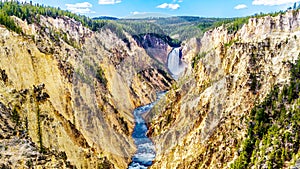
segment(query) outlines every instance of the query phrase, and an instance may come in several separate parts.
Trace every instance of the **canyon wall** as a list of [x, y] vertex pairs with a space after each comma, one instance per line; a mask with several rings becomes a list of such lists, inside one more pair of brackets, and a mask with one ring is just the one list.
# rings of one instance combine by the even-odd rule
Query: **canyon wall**
[[[166, 95], [153, 109], [146, 117], [149, 122], [149, 135], [155, 142], [157, 153], [155, 164], [150, 168], [242, 168], [238, 163], [246, 163], [254, 158], [255, 163], [248, 164], [254, 168], [275, 167], [280, 165], [269, 162], [272, 151], [275, 155], [276, 144], [268, 144], [265, 150], [249, 156], [242, 154], [247, 144], [246, 139], [252, 139], [249, 127], [258, 125], [250, 118], [255, 110], [255, 105], [265, 104], [268, 95], [273, 89], [284, 90], [284, 86], [289, 84], [291, 80], [291, 68], [299, 57], [300, 46], [299, 42], [300, 34], [300, 16], [298, 11], [289, 11], [274, 17], [268, 16], [257, 18], [252, 18], [239, 30], [230, 35], [224, 26], [208, 31], [201, 40], [200, 51], [190, 51], [188, 46], [183, 46], [183, 58], [190, 63], [184, 74]], [[283, 159], [282, 168], [288, 168], [299, 155], [299, 142], [298, 133], [299, 123], [296, 123], [293, 128], [279, 124], [279, 136], [292, 132], [297, 134], [292, 136], [289, 145], [293, 148], [287, 150], [294, 153], [294, 159], [287, 158]], [[287, 104], [285, 100], [283, 105], [295, 118], [299, 118], [299, 98], [296, 94], [296, 99]], [[256, 139], [255, 145], [249, 149], [262, 149], [263, 141]], [[265, 125], [277, 124], [275, 118], [269, 115], [270, 122]], [[197, 47], [196, 40], [186, 43]], [[270, 136], [271, 140], [277, 140], [274, 134]], [[260, 138], [260, 133], [253, 138]], [[285, 114], [284, 110], [277, 113]], [[241, 160], [241, 157], [250, 157]], [[296, 88], [296, 93], [300, 91]]]
[[96, 32], [84, 27], [81, 23], [67, 17], [59, 17], [55, 18], [39, 16], [39, 22], [31, 24], [14, 17], [15, 22], [24, 30], [22, 35], [8, 30], [4, 27], [0, 26], [0, 67], [1, 73], [0, 92], [1, 116], [5, 117], [1, 122], [1, 126], [7, 126], [1, 129], [1, 163], [2, 167], [21, 168], [25, 167], [48, 168], [127, 168], [135, 151], [135, 146], [131, 137], [134, 125], [132, 112], [135, 107], [153, 102], [156, 98], [156, 92], [168, 89], [172, 81], [165, 68], [158, 62], [149, 56], [143, 48], [139, 47], [134, 39], [124, 31], [122, 39], [107, 26]]

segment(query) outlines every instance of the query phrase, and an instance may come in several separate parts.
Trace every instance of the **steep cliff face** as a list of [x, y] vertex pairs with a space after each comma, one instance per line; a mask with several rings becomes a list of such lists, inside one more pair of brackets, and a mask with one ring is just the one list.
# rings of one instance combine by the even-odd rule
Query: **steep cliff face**
[[136, 41], [137, 41], [138, 45], [144, 48], [149, 55], [157, 60], [161, 63], [165, 65], [167, 64], [168, 54], [171, 52], [172, 48], [175, 44], [172, 44], [171, 42], [171, 38], [165, 35], [160, 35], [152, 33], [147, 33], [145, 34], [139, 35], [135, 35], [133, 36]]
[[[25, 166], [45, 166], [51, 168], [66, 168], [70, 167], [83, 168], [126, 168], [135, 149], [131, 135], [134, 124], [132, 111], [135, 107], [155, 101], [156, 91], [169, 89], [171, 79], [164, 68], [147, 54], [143, 48], [139, 47], [134, 39], [124, 31], [127, 41], [125, 42], [109, 29], [105, 27], [95, 33], [79, 23], [66, 17], [59, 17], [55, 19], [50, 17], [39, 16], [39, 23], [30, 24], [15, 17], [15, 22], [22, 28], [25, 35], [19, 35], [0, 26], [0, 64], [1, 74], [0, 91], [1, 115], [10, 114], [4, 117], [11, 120], [1, 121], [1, 125], [9, 127], [9, 129], [2, 128], [1, 134], [2, 142], [1, 152], [2, 165], [14, 168], [21, 168]], [[9, 154], [5, 153], [9, 146]], [[35, 159], [42, 158], [41, 162]], [[13, 134], [7, 134], [8, 130]], [[18, 147], [28, 147], [19, 149]]]
[[[247, 146], [241, 146], [245, 141], [246, 137], [252, 139], [249, 135], [249, 125], [254, 124], [251, 113], [256, 104], [263, 103], [268, 93], [277, 85], [280, 90], [291, 81], [290, 75], [291, 65], [298, 59], [300, 50], [299, 39], [300, 33], [299, 29], [300, 19], [299, 13], [295, 11], [288, 11], [287, 13], [273, 17], [253, 18], [236, 33], [230, 35], [224, 27], [220, 27], [205, 33], [201, 41], [200, 52], [193, 55], [184, 51], [189, 47], [183, 46], [183, 56], [186, 61], [190, 61], [190, 66], [178, 82], [154, 108], [147, 116], [150, 126], [149, 134], [154, 141], [157, 149], [157, 154], [155, 162], [151, 168], [229, 168], [230, 164], [241, 159], [243, 150]], [[277, 147], [271, 144], [266, 151], [254, 153], [254, 157], [248, 156], [248, 160], [256, 158], [260, 160], [248, 166], [265, 167], [269, 165], [269, 153]], [[299, 118], [299, 98], [296, 94], [296, 99], [284, 105], [294, 117]], [[299, 157], [298, 136], [293, 135], [289, 144], [292, 148], [285, 150], [295, 153]], [[298, 123], [293, 127], [279, 125], [280, 133], [297, 133]], [[293, 160], [289, 158], [284, 158], [282, 167], [287, 168]], [[259, 138], [256, 144], [265, 145], [259, 134], [252, 137]], [[272, 120], [265, 125], [276, 123], [275, 117], [271, 116], [265, 117]], [[276, 111], [269, 108], [270, 113]], [[241, 168], [232, 164], [233, 168]], [[272, 140], [276, 139], [270, 133]], [[254, 145], [247, 148], [254, 149]], [[298, 87], [295, 92], [299, 93]], [[247, 163], [247, 158], [243, 160]]]

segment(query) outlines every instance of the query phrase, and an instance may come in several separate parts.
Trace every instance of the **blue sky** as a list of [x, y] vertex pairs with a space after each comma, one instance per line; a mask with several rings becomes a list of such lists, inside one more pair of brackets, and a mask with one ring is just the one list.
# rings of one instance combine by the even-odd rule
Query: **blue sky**
[[111, 16], [120, 17], [120, 18], [136, 14], [151, 13], [161, 13], [165, 14], [178, 16], [187, 15], [191, 16], [214, 17], [236, 17], [241, 16], [252, 15], [256, 13], [265, 12], [263, 13], [275, 11], [284, 10], [291, 6], [296, 2], [300, 2], [300, 0], [32, 0], [34, 3], [38, 3], [58, 7], [69, 10], [75, 13], [83, 14], [91, 17], [102, 16]]

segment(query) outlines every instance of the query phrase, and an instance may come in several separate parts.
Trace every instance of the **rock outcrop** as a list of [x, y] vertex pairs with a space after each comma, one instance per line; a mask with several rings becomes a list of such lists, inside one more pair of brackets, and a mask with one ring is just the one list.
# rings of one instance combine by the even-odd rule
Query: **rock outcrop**
[[[240, 145], [244, 141], [248, 131], [250, 113], [256, 104], [262, 103], [274, 86], [278, 86], [281, 90], [290, 80], [290, 72], [291, 66], [299, 57], [300, 47], [299, 43], [300, 33], [299, 29], [300, 19], [299, 12], [289, 11], [275, 17], [267, 16], [260, 18], [253, 18], [239, 30], [233, 34], [229, 34], [225, 27], [220, 27], [205, 33], [202, 39], [199, 53], [194, 53], [194, 57], [184, 50], [187, 46], [183, 47], [183, 58], [191, 63], [185, 74], [181, 78], [147, 116], [150, 126], [149, 134], [155, 143], [157, 150], [157, 154], [155, 162], [151, 168], [227, 168], [239, 157], [242, 150]], [[288, 106], [293, 111], [299, 110], [299, 100]], [[262, 167], [269, 165], [263, 158], [270, 158], [263, 156], [258, 163]], [[284, 168], [292, 164], [292, 159], [285, 159]], [[283, 132], [289, 132], [285, 128]], [[261, 142], [257, 143], [261, 145], [265, 143]], [[292, 139], [298, 141], [297, 137]]]

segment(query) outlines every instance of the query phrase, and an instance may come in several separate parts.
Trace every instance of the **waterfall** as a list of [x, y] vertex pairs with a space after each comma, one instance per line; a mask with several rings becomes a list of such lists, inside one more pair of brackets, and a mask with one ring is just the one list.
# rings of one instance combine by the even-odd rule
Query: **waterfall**
[[185, 69], [187, 65], [181, 59], [182, 55], [181, 50], [180, 48], [175, 48], [169, 53], [168, 57], [167, 66], [172, 76], [175, 80], [179, 80], [178, 79], [181, 74]]

